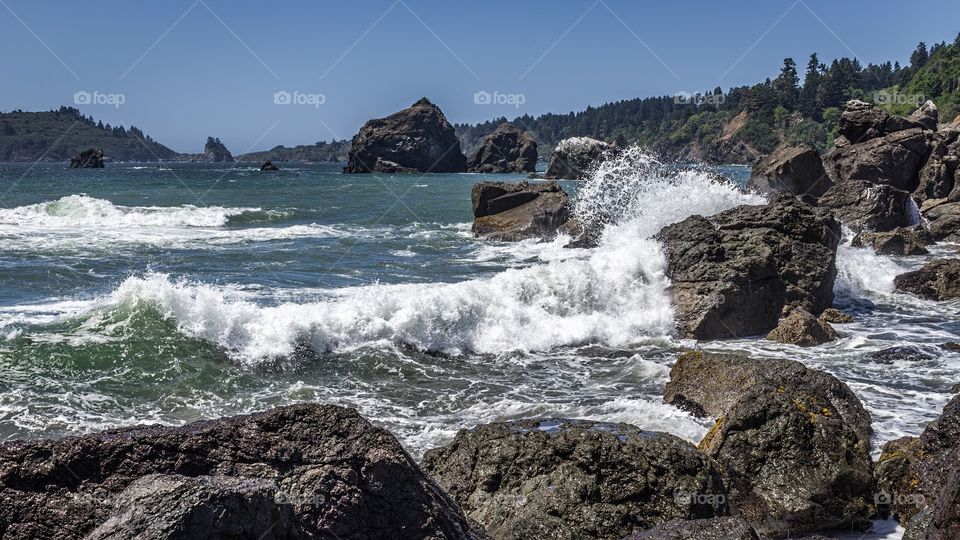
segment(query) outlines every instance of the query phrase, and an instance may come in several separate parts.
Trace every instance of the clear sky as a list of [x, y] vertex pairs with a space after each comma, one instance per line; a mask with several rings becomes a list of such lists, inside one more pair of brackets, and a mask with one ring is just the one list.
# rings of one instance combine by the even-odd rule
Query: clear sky
[[[918, 41], [952, 41], [960, 29], [960, 4], [957, 0], [865, 1], [840, 0], [672, 1], [610, 0], [443, 0], [267, 1], [233, 0], [96, 1], [0, 0], [0, 48], [3, 60], [0, 81], [0, 110], [43, 110], [74, 104], [75, 92], [90, 92], [92, 103], [78, 108], [104, 122], [136, 125], [159, 141], [181, 152], [199, 152], [208, 135], [219, 137], [234, 153], [351, 137], [367, 118], [384, 116], [426, 95], [443, 109], [451, 122], [477, 122], [495, 117], [572, 111], [614, 100], [751, 84], [776, 75], [785, 57], [793, 57], [802, 70], [811, 51], [824, 60], [853, 55], [865, 63], [899, 59], [904, 64]], [[476, 92], [496, 93], [495, 103], [475, 103]], [[275, 92], [289, 92], [292, 104], [275, 103]]]

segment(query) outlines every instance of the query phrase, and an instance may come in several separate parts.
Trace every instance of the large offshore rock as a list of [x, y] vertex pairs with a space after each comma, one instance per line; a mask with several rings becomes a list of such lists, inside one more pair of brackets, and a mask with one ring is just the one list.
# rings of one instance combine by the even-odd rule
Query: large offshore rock
[[725, 489], [712, 462], [691, 444], [669, 434], [648, 432], [627, 424], [612, 424], [562, 419], [545, 419], [491, 424], [460, 431], [448, 446], [426, 452], [421, 465], [494, 539], [552, 538], [556, 539], [617, 538], [674, 520], [688, 520], [726, 515]]
[[204, 147], [203, 156], [203, 160], [210, 162], [234, 162], [234, 158], [230, 152], [220, 140], [219, 138], [208, 137]]
[[784, 191], [800, 196], [807, 196], [816, 199], [828, 190], [833, 185], [825, 170], [819, 153], [809, 145], [782, 145], [765, 157], [753, 167], [752, 174], [747, 187], [765, 193]]
[[780, 538], [831, 529], [866, 528], [874, 494], [870, 453], [870, 416], [850, 389], [834, 377], [789, 360], [751, 359], [737, 356], [694, 352], [681, 355], [672, 370], [664, 401], [717, 418], [717, 422], [699, 446], [719, 463], [729, 490], [731, 510], [752, 524], [761, 537]]
[[573, 137], [561, 141], [555, 148], [551, 156], [544, 176], [553, 179], [583, 179], [605, 159], [607, 153], [613, 148], [609, 144], [589, 137]]
[[829, 214], [810, 207], [791, 195], [780, 193], [767, 205], [741, 206], [707, 218], [695, 216], [664, 228], [655, 237], [663, 243], [668, 259], [667, 275], [672, 280], [672, 291], [678, 329], [682, 336], [700, 339], [713, 339], [766, 334], [774, 328], [785, 306], [796, 306], [817, 314], [832, 305], [836, 250], [840, 237], [840, 225]]
[[960, 259], [937, 259], [928, 262], [920, 269], [896, 276], [894, 283], [896, 289], [914, 294], [927, 299], [936, 300], [944, 300], [960, 298]]
[[816, 203], [821, 207], [830, 209], [842, 223], [855, 230], [887, 231], [912, 225], [915, 219], [912, 201], [909, 192], [883, 184], [877, 184], [862, 180], [841, 182], [830, 188]]
[[508, 123], [503, 123], [491, 134], [485, 137], [479, 149], [467, 162], [468, 172], [487, 173], [512, 173], [535, 172], [538, 155], [536, 142], [530, 135]]
[[104, 152], [100, 149], [89, 149], [79, 153], [71, 158], [69, 166], [71, 168], [104, 168]]
[[558, 231], [573, 227], [571, 223], [572, 216], [570, 199], [558, 183], [553, 182], [530, 183], [526, 182], [482, 182], [475, 185], [472, 192], [472, 201], [474, 217], [473, 232], [477, 235], [505, 241], [515, 241], [534, 237], [547, 238], [555, 236]]
[[[417, 466], [391, 434], [373, 426], [353, 410], [333, 406], [294, 405], [256, 414], [195, 423], [182, 427], [144, 427], [113, 430], [97, 434], [56, 440], [7, 443], [0, 447], [0, 531], [8, 538], [81, 538], [91, 533], [97, 538], [167, 537], [163, 531], [172, 531], [177, 538], [256, 538], [262, 534], [295, 538], [469, 538], [475, 535], [459, 508]], [[267, 519], [276, 519], [274, 530], [263, 525]]]
[[424, 97], [410, 107], [387, 117], [368, 121], [353, 138], [348, 164], [343, 171], [349, 173], [392, 172], [466, 172], [466, 161], [453, 128], [438, 107]]

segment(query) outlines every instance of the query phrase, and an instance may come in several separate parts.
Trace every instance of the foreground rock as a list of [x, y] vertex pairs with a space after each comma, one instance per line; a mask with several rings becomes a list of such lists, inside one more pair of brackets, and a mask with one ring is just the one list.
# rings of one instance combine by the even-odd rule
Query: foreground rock
[[789, 344], [797, 345], [802, 347], [817, 346], [837, 339], [838, 334], [826, 320], [817, 318], [802, 308], [797, 308], [790, 311], [788, 315], [780, 320], [776, 328], [767, 335], [768, 340]]
[[819, 153], [809, 145], [790, 146], [782, 145], [755, 165], [747, 187], [765, 193], [784, 191], [799, 196], [808, 196], [813, 199], [820, 197], [833, 185], [824, 168]]
[[94, 538], [358, 538], [470, 538], [475, 535], [454, 503], [421, 471], [392, 435], [370, 424], [353, 410], [333, 406], [295, 405], [258, 414], [198, 423], [178, 428], [149, 427], [115, 430], [93, 435], [49, 441], [7, 443], [0, 448], [0, 529], [7, 538], [79, 538], [90, 534]]
[[770, 332], [786, 306], [802, 308], [816, 315], [832, 305], [836, 250], [840, 237], [840, 226], [829, 214], [810, 207], [791, 195], [780, 193], [767, 205], [737, 207], [708, 218], [695, 216], [662, 229], [655, 237], [664, 245], [668, 260], [667, 276], [671, 279], [678, 331], [685, 337], [707, 339], [753, 336]]
[[909, 192], [886, 185], [860, 180], [837, 183], [825, 193], [818, 201], [819, 206], [830, 209], [844, 224], [855, 230], [888, 231], [901, 227], [909, 227], [913, 222], [913, 204]]
[[920, 209], [921, 215], [927, 223], [927, 227], [934, 239], [939, 241], [960, 242], [960, 202], [952, 202], [948, 199], [931, 199], [924, 202]]
[[483, 182], [475, 185], [472, 192], [472, 201], [474, 217], [473, 232], [477, 235], [504, 241], [516, 241], [528, 238], [549, 238], [555, 236], [559, 230], [570, 232], [573, 228], [570, 199], [557, 182], [534, 183], [522, 182]]
[[876, 253], [884, 255], [921, 255], [929, 253], [925, 246], [933, 243], [932, 237], [921, 225], [911, 227], [899, 227], [891, 231], [883, 232], [864, 232], [855, 236], [851, 244], [855, 247], [861, 247], [872, 246]]
[[606, 154], [613, 149], [610, 144], [588, 137], [573, 137], [560, 141], [551, 155], [545, 175], [546, 178], [555, 179], [584, 179], [604, 160]]
[[270, 161], [268, 159], [260, 168], [261, 171], [280, 171], [279, 167], [274, 164]]
[[210, 162], [234, 162], [234, 158], [230, 152], [218, 138], [208, 137], [207, 141], [204, 148], [203, 157], [204, 160]]
[[88, 149], [71, 158], [69, 168], [104, 168], [104, 154], [102, 150], [98, 149]]
[[503, 123], [491, 134], [485, 137], [478, 151], [468, 160], [467, 167], [468, 172], [483, 173], [535, 173], [538, 156], [536, 141], [530, 135], [508, 123]]
[[896, 276], [894, 283], [896, 289], [914, 294], [923, 298], [934, 300], [944, 300], [960, 298], [960, 259], [936, 259], [926, 263], [921, 269]]
[[624, 540], [759, 540], [751, 525], [740, 517], [721, 517], [719, 518], [672, 522], [634, 535]]
[[549, 419], [490, 424], [459, 432], [450, 445], [426, 452], [421, 465], [494, 539], [554, 538], [558, 539], [617, 538], [674, 520], [709, 518], [726, 514], [725, 490], [711, 461], [692, 445], [672, 435], [644, 431], [629, 425], [558, 419]]
[[345, 173], [398, 172], [441, 173], [466, 171], [466, 161], [453, 128], [438, 107], [424, 97], [410, 107], [386, 117], [368, 121], [353, 138], [348, 163], [344, 169]]
[[[933, 138], [930, 154], [919, 175], [919, 184], [914, 193], [921, 200], [950, 198], [956, 201], [960, 195], [960, 190], [953, 192], [958, 186], [958, 167], [960, 167], [960, 129], [948, 129], [936, 133]], [[951, 197], [952, 192], [956, 195]]]
[[872, 465], [869, 453], [870, 416], [850, 389], [831, 375], [807, 368], [798, 362], [768, 359], [756, 360], [737, 356], [694, 352], [681, 355], [672, 370], [664, 401], [697, 413], [719, 419], [699, 447], [719, 463], [729, 490], [731, 511], [750, 522], [762, 537], [782, 538], [816, 531], [867, 527], [873, 498]]

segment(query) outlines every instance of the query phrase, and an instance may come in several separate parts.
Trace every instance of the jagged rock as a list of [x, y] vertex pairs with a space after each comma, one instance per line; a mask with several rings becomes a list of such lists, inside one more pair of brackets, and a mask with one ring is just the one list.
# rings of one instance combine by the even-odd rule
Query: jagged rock
[[882, 184], [910, 192], [916, 189], [919, 184], [919, 172], [929, 153], [929, 143], [924, 131], [918, 127], [895, 132], [857, 144], [836, 147], [824, 156], [824, 166], [834, 183], [838, 183], [860, 180], [875, 184]]
[[828, 308], [822, 312], [819, 318], [822, 321], [835, 324], [844, 324], [853, 322], [853, 317], [835, 308]]
[[912, 225], [914, 220], [913, 203], [908, 192], [885, 185], [859, 180], [843, 182], [834, 185], [816, 202], [820, 207], [831, 209], [840, 221], [855, 230], [889, 231], [899, 227], [906, 227]]
[[851, 244], [855, 247], [861, 247], [872, 246], [876, 253], [886, 255], [921, 255], [929, 253], [925, 246], [934, 243], [928, 231], [920, 226], [908, 227], [910, 228], [899, 227], [891, 231], [881, 232], [862, 232], [855, 236]]
[[831, 375], [805, 367], [799, 362], [777, 359], [751, 359], [738, 356], [694, 352], [681, 355], [672, 370], [664, 401], [719, 419], [700, 444], [700, 448], [719, 463], [730, 493], [731, 510], [754, 526], [761, 537], [779, 538], [824, 530], [868, 527], [873, 496], [872, 463], [870, 457], [870, 417], [851, 389]]
[[610, 144], [588, 137], [573, 137], [561, 141], [555, 148], [550, 158], [546, 172], [544, 177], [554, 179], [583, 179], [605, 159], [606, 155], [612, 148]]
[[782, 343], [798, 345], [802, 347], [817, 346], [837, 339], [838, 334], [828, 322], [818, 319], [804, 309], [798, 308], [790, 311], [788, 315], [781, 319], [777, 327], [768, 334], [766, 339]]
[[671, 522], [628, 537], [623, 540], [759, 540], [751, 525], [740, 517], [720, 517], [709, 519]]
[[407, 172], [414, 171], [422, 173], [466, 172], [466, 161], [453, 128], [438, 107], [424, 97], [410, 107], [386, 117], [368, 121], [353, 138], [348, 164], [343, 171], [347, 173], [394, 172]]
[[933, 101], [928, 100], [909, 116], [909, 120], [919, 125], [928, 130], [935, 131], [938, 129], [939, 119], [939, 110]]
[[890, 117], [886, 112], [872, 104], [858, 100], [852, 100], [847, 102], [841, 115], [838, 128], [839, 135], [845, 138], [844, 143], [857, 143], [882, 136], [887, 133], [886, 124]]
[[[97, 434], [63, 439], [6, 443], [0, 447], [0, 531], [9, 538], [80, 538], [97, 530], [100, 538], [137, 538], [125, 530], [176, 530], [176, 537], [203, 537], [211, 525], [232, 531], [271, 532], [261, 528], [263, 518], [278, 517], [277, 530], [290, 532], [290, 537], [377, 538], [470, 538], [475, 536], [462, 513], [431, 479], [425, 476], [393, 436], [369, 423], [353, 410], [332, 406], [306, 404], [278, 408], [263, 413], [195, 423], [182, 427], [143, 427], [112, 430]], [[265, 499], [275, 484], [273, 508]], [[222, 521], [205, 514], [214, 507]], [[223, 535], [212, 538], [257, 537]]]
[[755, 165], [747, 187], [765, 193], [784, 191], [800, 196], [808, 196], [815, 200], [833, 185], [824, 168], [819, 153], [809, 145], [792, 146], [783, 144]]
[[617, 538], [674, 520], [686, 520], [726, 515], [725, 490], [711, 461], [689, 443], [669, 434], [643, 431], [635, 426], [562, 419], [545, 419], [491, 424], [460, 431], [447, 447], [427, 451], [420, 465], [495, 539], [553, 538], [558, 539]]
[[280, 171], [279, 167], [274, 164], [270, 161], [268, 159], [260, 168], [261, 171]]
[[960, 259], [938, 259], [927, 262], [921, 269], [896, 276], [894, 280], [894, 284], [896, 289], [914, 294], [923, 298], [934, 300], [946, 300], [960, 297]]
[[230, 152], [218, 138], [208, 137], [206, 144], [205, 144], [203, 156], [204, 160], [210, 162], [234, 162], [234, 158]]
[[767, 205], [737, 207], [708, 218], [693, 216], [679, 223], [665, 227], [655, 236], [664, 246], [668, 261], [667, 276], [672, 280], [672, 292], [678, 329], [682, 336], [700, 339], [713, 339], [766, 334], [773, 329], [785, 306], [797, 306], [817, 315], [832, 305], [836, 251], [840, 236], [840, 225], [828, 214], [808, 206], [791, 195], [780, 193]]
[[921, 207], [920, 213], [926, 223], [928, 229], [933, 238], [939, 241], [956, 242], [960, 241], [960, 202], [951, 202], [947, 199], [928, 199]]
[[71, 158], [69, 168], [104, 168], [104, 154], [102, 150], [98, 149], [88, 149]]
[[[928, 199], [944, 199], [949, 197], [958, 183], [958, 165], [960, 165], [960, 130], [954, 129], [948, 129], [934, 134], [930, 154], [919, 174], [919, 184], [914, 194], [919, 200], [924, 201]], [[954, 197], [954, 201], [960, 199]]]
[[468, 172], [485, 173], [512, 173], [535, 172], [536, 163], [538, 158], [537, 143], [530, 135], [508, 123], [503, 123], [491, 134], [485, 137], [478, 151], [468, 161], [467, 166]]
[[472, 200], [474, 216], [473, 232], [477, 235], [505, 241], [515, 241], [533, 237], [552, 237], [565, 228], [571, 226], [571, 204], [569, 198], [557, 182], [534, 183], [522, 182], [483, 182], [475, 185], [472, 192]]

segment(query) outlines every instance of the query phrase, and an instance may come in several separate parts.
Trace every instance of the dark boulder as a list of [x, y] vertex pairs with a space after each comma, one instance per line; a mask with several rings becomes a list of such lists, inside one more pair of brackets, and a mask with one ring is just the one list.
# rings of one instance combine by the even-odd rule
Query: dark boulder
[[466, 171], [466, 159], [461, 150], [460, 143], [451, 125], [438, 107], [424, 97], [410, 107], [386, 117], [368, 121], [353, 138], [348, 164], [343, 171], [347, 173], [396, 172], [445, 173]]
[[587, 177], [608, 155], [612, 148], [610, 144], [588, 137], [573, 137], [561, 141], [555, 148], [550, 158], [545, 174], [545, 178], [558, 179], [582, 179]]
[[552, 237], [570, 225], [572, 216], [570, 199], [558, 183], [554, 182], [531, 183], [525, 182], [483, 182], [475, 185], [472, 192], [472, 201], [474, 217], [473, 232], [477, 235], [505, 241], [515, 241], [535, 237]]
[[939, 124], [939, 110], [933, 101], [928, 100], [912, 113], [908, 119], [912, 122], [919, 125], [926, 130], [937, 131]]
[[821, 313], [819, 319], [824, 322], [836, 324], [844, 324], [853, 322], [853, 317], [846, 313], [835, 308], [828, 308]]
[[761, 537], [782, 538], [818, 531], [868, 527], [874, 493], [870, 452], [870, 416], [850, 389], [831, 375], [808, 368], [797, 362], [775, 359], [750, 359], [736, 356], [695, 352], [682, 354], [673, 368], [664, 401], [719, 419], [700, 444], [700, 448], [719, 463], [730, 494], [731, 511], [751, 523]]
[[617, 538], [675, 520], [688, 520], [726, 515], [725, 491], [712, 462], [689, 443], [671, 435], [645, 431], [630, 425], [559, 419], [545, 419], [491, 424], [460, 431], [447, 447], [427, 451], [420, 465], [463, 507], [469, 517], [479, 522], [494, 539], [552, 538], [556, 539]]
[[69, 168], [104, 168], [104, 152], [100, 149], [88, 149], [71, 158]]
[[960, 130], [954, 129], [948, 129], [934, 134], [930, 154], [919, 175], [919, 185], [913, 194], [920, 200], [948, 198], [958, 184], [960, 161]]
[[912, 225], [915, 219], [912, 201], [909, 192], [886, 185], [859, 180], [839, 183], [830, 188], [817, 202], [818, 206], [832, 210], [840, 221], [855, 230], [889, 231], [899, 227], [906, 227]]
[[261, 171], [280, 171], [279, 167], [274, 164], [270, 161], [268, 159], [260, 168]]
[[936, 359], [936, 356], [917, 346], [893, 346], [867, 354], [866, 358], [875, 363], [888, 365], [898, 361], [917, 362], [927, 361]]
[[758, 537], [748, 522], [738, 517], [721, 517], [717, 518], [671, 522], [628, 537], [623, 540], [758, 540]]
[[948, 199], [928, 199], [920, 206], [920, 212], [932, 237], [938, 241], [960, 242], [960, 202], [952, 202]]
[[837, 339], [838, 334], [828, 322], [817, 318], [807, 311], [801, 308], [791, 309], [788, 315], [781, 319], [776, 328], [768, 334], [766, 339], [786, 344], [791, 344], [803, 347], [817, 346]]
[[809, 145], [792, 146], [783, 144], [755, 165], [747, 187], [765, 193], [784, 191], [800, 196], [808, 196], [815, 200], [833, 185], [824, 168], [819, 153]]
[[780, 193], [767, 205], [737, 207], [708, 218], [693, 216], [679, 223], [665, 227], [655, 236], [664, 246], [668, 261], [667, 275], [672, 280], [672, 292], [678, 329], [682, 336], [700, 339], [712, 339], [761, 335], [772, 331], [786, 306], [800, 307], [816, 315], [832, 305], [836, 251], [840, 236], [840, 226], [829, 214], [810, 207], [791, 195]]
[[[471, 538], [473, 534], [464, 515], [433, 481], [423, 474], [392, 434], [375, 427], [351, 409], [307, 404], [284, 407], [257, 414], [196, 423], [181, 427], [142, 427], [113, 430], [92, 435], [55, 440], [7, 443], [0, 447], [0, 529], [7, 538], [79, 538], [98, 530], [97, 538], [137, 538], [140, 531], [175, 531], [174, 537], [245, 538], [267, 533], [289, 537], [376, 538]], [[277, 518], [276, 530], [263, 527], [263, 520]]]
[[234, 158], [230, 152], [220, 140], [219, 138], [208, 137], [207, 141], [204, 148], [203, 157], [204, 160], [210, 162], [234, 162]]
[[858, 100], [851, 100], [846, 103], [839, 122], [838, 133], [848, 142], [856, 143], [882, 136], [887, 133], [887, 122], [890, 117], [886, 112], [872, 104]]
[[467, 166], [468, 172], [485, 173], [514, 173], [535, 172], [536, 164], [538, 158], [537, 143], [530, 135], [508, 123], [503, 123], [491, 134], [485, 137], [478, 150], [468, 161]]
[[824, 166], [834, 183], [838, 183], [860, 180], [875, 184], [882, 184], [910, 192], [916, 189], [919, 184], [919, 172], [929, 152], [927, 133], [919, 127], [895, 132], [860, 143], [836, 147], [824, 156]]
[[851, 246], [860, 247], [872, 246], [876, 253], [886, 255], [921, 255], [929, 253], [925, 246], [934, 243], [931, 235], [921, 225], [911, 227], [899, 227], [891, 231], [881, 232], [864, 231], [860, 233], [853, 238]]
[[894, 285], [897, 290], [908, 292], [929, 300], [944, 300], [960, 298], [960, 259], [937, 259], [927, 262], [921, 269], [896, 276], [894, 280]]

